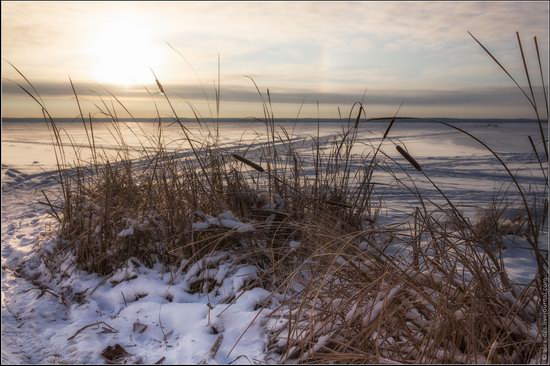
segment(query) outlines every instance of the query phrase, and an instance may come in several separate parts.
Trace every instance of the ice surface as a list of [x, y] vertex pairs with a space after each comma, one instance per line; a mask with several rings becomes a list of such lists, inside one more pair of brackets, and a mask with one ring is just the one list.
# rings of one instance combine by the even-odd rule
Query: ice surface
[[[214, 253], [189, 267], [184, 259], [176, 278], [161, 265], [150, 268], [131, 264], [105, 281], [100, 276], [74, 270], [68, 278], [54, 279], [39, 258], [40, 251], [50, 251], [55, 243], [52, 232], [46, 230], [49, 219], [44, 206], [36, 204], [40, 197], [40, 190], [55, 186], [55, 175], [51, 172], [55, 162], [46, 125], [38, 123], [4, 123], [2, 142], [2, 362], [11, 363], [105, 363], [100, 354], [104, 347], [118, 343], [138, 362], [153, 363], [165, 356], [164, 363], [196, 363], [206, 360], [210, 363], [242, 363], [265, 362], [265, 327], [261, 325], [270, 304], [268, 292], [254, 284], [260, 271], [252, 265], [234, 265], [229, 252]], [[404, 143], [409, 151], [452, 200], [479, 206], [489, 203], [495, 190], [511, 182], [495, 159], [476, 143], [453, 131], [433, 124], [396, 123], [391, 135], [394, 142]], [[484, 140], [499, 151], [522, 182], [537, 187], [544, 183], [529, 172], [538, 165], [526, 140], [528, 135], [537, 136], [538, 126], [533, 123], [495, 123], [477, 122], [460, 125]], [[503, 260], [510, 278], [514, 283], [525, 284], [533, 278], [536, 263], [528, 244], [524, 239], [511, 235], [504, 238]], [[253, 224], [241, 222], [227, 210], [216, 217], [207, 215], [193, 225], [193, 230], [223, 229], [246, 233], [254, 232]], [[388, 223], [399, 215], [399, 209], [414, 204], [411, 195], [394, 187], [386, 187], [388, 198], [381, 222]], [[243, 130], [263, 130], [264, 125], [251, 123], [230, 123], [222, 127], [222, 134], [228, 146], [243, 138], [249, 145], [255, 141], [255, 134]], [[360, 140], [366, 144], [376, 144], [385, 129], [385, 123], [372, 123], [361, 127]], [[97, 124], [94, 131], [104, 151], [115, 151], [115, 142], [111, 140], [107, 124]], [[379, 299], [370, 304], [363, 321], [368, 323], [374, 320], [389, 299]], [[82, 127], [79, 123], [63, 123], [62, 127], [74, 136], [78, 143], [86, 143]], [[202, 281], [214, 281], [218, 289], [208, 293], [190, 291], [191, 284]], [[79, 292], [90, 294], [83, 304], [67, 303], [65, 299]], [[339, 124], [323, 123], [320, 134], [328, 138], [339, 128]], [[129, 222], [119, 236], [132, 235], [140, 223]], [[218, 352], [210, 360], [209, 351], [222, 332], [223, 336]], [[297, 135], [306, 135], [313, 125], [297, 124]], [[431, 188], [421, 177], [415, 176], [415, 182], [423, 191]], [[33, 277], [26, 277], [15, 271], [22, 264]], [[418, 321], [419, 312], [411, 311], [405, 315], [408, 320]], [[142, 333], [133, 331], [135, 322], [148, 326]], [[293, 240], [288, 243], [290, 250], [297, 250], [301, 243]], [[386, 148], [390, 155], [400, 161], [391, 144]], [[128, 143], [137, 145], [138, 141], [128, 132]], [[402, 246], [389, 249], [407, 256]], [[141, 124], [144, 129], [152, 131], [155, 124]], [[74, 291], [71, 295], [62, 293], [68, 285]], [[390, 299], [399, 289], [385, 291]], [[532, 335], [534, 329], [520, 329], [516, 330]], [[316, 347], [321, 347], [328, 338], [320, 338]], [[222, 302], [233, 295], [234, 302]], [[464, 316], [459, 310], [454, 315], [458, 318]], [[518, 197], [511, 188], [510, 198]], [[46, 292], [42, 285], [52, 286]], [[429, 197], [437, 198], [436, 192]]]

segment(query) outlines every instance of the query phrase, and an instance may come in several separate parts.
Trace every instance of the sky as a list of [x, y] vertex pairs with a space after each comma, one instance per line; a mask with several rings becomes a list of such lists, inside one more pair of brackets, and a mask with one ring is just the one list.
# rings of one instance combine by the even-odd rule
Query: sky
[[275, 117], [331, 118], [347, 114], [354, 102], [365, 101], [367, 115], [371, 117], [392, 116], [403, 101], [399, 115], [419, 117], [494, 118], [536, 118], [528, 102], [505, 74], [466, 32], [471, 31], [501, 62], [523, 87], [527, 85], [516, 35], [520, 33], [539, 103], [543, 103], [540, 75], [533, 38], [537, 37], [547, 86], [549, 2], [166, 2], [14, 2], [2, 1], [2, 117], [41, 117], [41, 108], [13, 82], [24, 83], [23, 79], [7, 62], [14, 64], [33, 84], [53, 117], [77, 117], [79, 112], [68, 78], [73, 81], [85, 114], [101, 117], [102, 99], [110, 105], [112, 92], [136, 117], [156, 117], [156, 105], [163, 117], [171, 114], [163, 95], [159, 94], [152, 71], [157, 76], [180, 117], [191, 117], [193, 108], [204, 117], [216, 117], [215, 88], [220, 73], [220, 117], [263, 117], [261, 98], [255, 87], [254, 81], [265, 99], [268, 88]]

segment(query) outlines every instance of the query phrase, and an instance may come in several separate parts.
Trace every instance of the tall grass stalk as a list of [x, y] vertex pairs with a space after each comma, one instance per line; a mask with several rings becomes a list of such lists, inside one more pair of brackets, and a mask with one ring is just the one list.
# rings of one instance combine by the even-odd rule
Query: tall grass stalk
[[[257, 280], [247, 284], [244, 289], [259, 285], [272, 292], [265, 304], [271, 310], [263, 322], [268, 334], [268, 350], [285, 362], [322, 363], [416, 362], [475, 363], [525, 363], [542, 360], [544, 344], [542, 317], [548, 260], [538, 245], [547, 226], [548, 199], [540, 195], [528, 195], [506, 162], [488, 144], [464, 129], [442, 121], [433, 121], [466, 135], [484, 147], [502, 166], [520, 195], [523, 213], [515, 227], [529, 242], [537, 264], [537, 277], [530, 283], [518, 286], [507, 279], [500, 243], [504, 234], [504, 196], [495, 197], [493, 204], [472, 223], [430, 176], [430, 164], [422, 165], [391, 136], [399, 111], [385, 119], [389, 122], [379, 141], [364, 139], [361, 129], [374, 119], [367, 118], [364, 101], [353, 104], [341, 120], [343, 128], [337, 136], [321, 137], [319, 120], [315, 136], [295, 137], [296, 120], [290, 132], [276, 123], [271, 92], [262, 93], [253, 78], [249, 77], [257, 91], [262, 109], [265, 132], [259, 132], [254, 144], [242, 141], [230, 146], [221, 143], [219, 125], [221, 90], [220, 64], [218, 59], [215, 118], [209, 103], [210, 121], [217, 122], [213, 131], [195, 107], [189, 105], [199, 128], [196, 133], [179, 117], [168, 90], [153, 73], [159, 93], [148, 92], [151, 97], [157, 94], [172, 112], [171, 122], [162, 121], [157, 103], [153, 100], [159, 123], [154, 133], [146, 133], [121, 101], [110, 93], [111, 101], [99, 97], [96, 113], [111, 119], [110, 133], [119, 146], [114, 156], [97, 145], [92, 113], [82, 110], [76, 85], [70, 80], [91, 157], [81, 157], [81, 147], [60, 129], [31, 82], [18, 70], [26, 84], [15, 83], [39, 105], [52, 136], [60, 190], [59, 201], [43, 195], [59, 226], [59, 235], [63, 243], [48, 262], [54, 272], [56, 258], [74, 256], [76, 267], [108, 276], [133, 260], [148, 266], [159, 262], [171, 266], [172, 282], [197, 262], [202, 272], [223, 260], [256, 265], [260, 273]], [[402, 187], [413, 195], [411, 206], [401, 222], [383, 223], [378, 216], [391, 195], [379, 187]], [[209, 295], [218, 285], [205, 274], [190, 284], [190, 291]], [[177, 124], [181, 132], [180, 147], [174, 150], [166, 142], [166, 123]], [[417, 176], [423, 177], [442, 195], [443, 204], [416, 185]], [[470, 34], [508, 75], [537, 110], [532, 86], [530, 97], [485, 46]], [[415, 170], [403, 166], [395, 151], [387, 152], [381, 147], [388, 140]], [[533, 140], [529, 138], [545, 181], [548, 177]], [[129, 146], [124, 138], [127, 129], [136, 135], [138, 146]], [[136, 124], [122, 123], [116, 108], [128, 114]], [[245, 292], [229, 294], [222, 302], [230, 304]], [[68, 150], [74, 149], [75, 161], [69, 161]], [[547, 147], [541, 126], [541, 138]]]

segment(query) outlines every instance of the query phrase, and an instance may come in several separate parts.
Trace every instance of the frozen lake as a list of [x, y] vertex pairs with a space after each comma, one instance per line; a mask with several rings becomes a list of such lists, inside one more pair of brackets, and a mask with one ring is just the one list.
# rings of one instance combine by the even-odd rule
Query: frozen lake
[[[243, 348], [236, 347], [235, 354], [264, 353], [262, 328], [257, 325], [248, 329], [260, 313], [247, 301], [269, 294], [265, 289], [254, 288], [226, 312], [225, 304], [210, 305], [210, 297], [186, 293], [187, 282], [180, 283], [173, 302], [163, 304], [162, 324], [168, 324], [179, 338], [172, 352], [149, 341], [163, 338], [160, 329], [152, 326], [160, 316], [159, 299], [164, 299], [169, 278], [158, 271], [158, 266], [117, 285], [109, 281], [102, 285], [101, 277], [81, 272], [70, 278], [71, 286], [80, 289], [99, 288], [87, 304], [76, 306], [66, 315], [64, 306], [54, 297], [41, 295], [30, 301], [26, 292], [36, 287], [11, 273], [9, 268], [24, 263], [34, 263], [35, 243], [42, 242], [48, 214], [46, 206], [37, 204], [42, 198], [41, 191], [56, 192], [55, 156], [48, 127], [45, 123], [23, 121], [2, 123], [2, 323], [3, 361], [29, 363], [41, 361], [58, 363], [66, 358], [68, 363], [100, 359], [99, 350], [114, 339], [109, 335], [87, 332], [67, 347], [68, 341], [82, 326], [101, 320], [121, 330], [119, 339], [131, 339], [130, 326], [135, 319], [151, 324], [148, 333], [132, 340], [131, 352], [147, 353], [148, 361], [164, 360], [168, 363], [209, 351], [215, 337], [206, 326], [208, 314], [225, 314], [226, 339], [219, 353], [224, 357], [243, 333]], [[508, 175], [495, 157], [471, 138], [449, 127], [425, 121], [397, 121], [382, 148], [381, 163], [374, 175], [375, 192], [380, 198], [380, 213], [376, 222], [383, 226], [409, 222], [411, 213], [418, 204], [417, 197], [394, 180], [390, 170], [409, 187], [416, 186], [426, 201], [446, 204], [437, 190], [399, 155], [394, 145], [405, 146], [421, 165], [423, 170], [465, 215], [475, 218], [478, 209], [487, 207], [495, 195], [518, 208], [520, 203], [517, 191]], [[528, 138], [540, 141], [539, 124], [531, 122], [501, 122], [473, 121], [453, 124], [480, 138], [498, 153], [515, 175], [526, 192], [544, 192], [544, 179]], [[156, 134], [157, 124], [150, 122], [121, 124], [116, 127], [109, 123], [95, 122], [94, 127], [95, 146], [109, 155], [118, 154], [121, 137], [130, 149], [151, 146], [152, 142], [143, 136]], [[304, 175], [314, 175], [313, 154], [309, 136], [322, 136], [324, 141], [336, 141], [345, 124], [330, 122], [316, 123], [277, 123], [289, 133], [304, 160]], [[252, 147], [250, 158], [254, 159], [254, 144], [265, 139], [265, 125], [258, 122], [225, 122], [219, 125], [219, 135], [228, 152], [243, 152], [245, 147]], [[518, 284], [527, 284], [533, 277], [536, 263], [525, 241], [514, 241], [507, 235], [501, 259], [511, 280]], [[57, 125], [65, 140], [74, 142], [75, 150], [67, 149], [67, 158], [72, 159], [79, 155], [86, 160], [90, 154], [86, 133], [81, 123], [62, 122]], [[379, 144], [388, 122], [367, 122], [360, 125], [358, 140], [353, 152], [358, 155], [366, 154]], [[163, 128], [167, 147], [175, 151], [189, 150], [179, 126], [165, 124]], [[200, 139], [207, 129], [190, 122], [188, 126], [194, 138]], [[388, 254], [407, 255], [402, 245], [388, 247]], [[547, 226], [543, 230], [540, 241], [547, 244]], [[128, 307], [124, 295], [137, 297]], [[235, 272], [235, 278], [242, 282], [243, 272]], [[242, 271], [257, 274], [247, 265]], [[542, 157], [543, 149], [539, 143], [538, 150]], [[183, 323], [180, 314], [187, 314]]]
[[[466, 210], [486, 207], [497, 194], [511, 200], [518, 199], [518, 193], [509, 176], [497, 159], [478, 142], [458, 131], [444, 125], [424, 120], [397, 120], [393, 126], [389, 138], [384, 141], [381, 149], [388, 157], [384, 158], [388, 167], [410, 186], [414, 183], [429, 197], [439, 201], [442, 197], [424, 177], [409, 166], [396, 150], [394, 145], [402, 145], [422, 166], [425, 173], [455, 202]], [[480, 139], [497, 152], [526, 190], [542, 191], [544, 183], [539, 164], [528, 140], [530, 135], [536, 143], [541, 158], [544, 153], [540, 138], [539, 125], [535, 121], [441, 120], [464, 129]], [[7, 181], [19, 176], [31, 176], [54, 170], [56, 162], [49, 128], [45, 122], [3, 122], [2, 141], [2, 180]], [[116, 125], [109, 122], [94, 122], [93, 127], [97, 150], [102, 150], [108, 157], [117, 154], [122, 141], [128, 146], [130, 157], [139, 156], [133, 149], [140, 150], [141, 146], [150, 147], [159, 125], [154, 122], [129, 122]], [[301, 145], [300, 140], [311, 141], [311, 137], [324, 137], [323, 141], [338, 141], [338, 135], [349, 125], [337, 121], [309, 122], [276, 122], [276, 131], [282, 135], [284, 130], [297, 142], [294, 147], [302, 150], [301, 154], [305, 159], [304, 174], [313, 174], [311, 142]], [[218, 126], [220, 140], [229, 152], [238, 152], [266, 139], [266, 126], [263, 122], [222, 121]], [[378, 190], [384, 194], [386, 204], [392, 209], [414, 204], [414, 199], [409, 191], [398, 185], [382, 166], [375, 172], [375, 182], [383, 183]], [[78, 122], [58, 122], [57, 126], [66, 142], [72, 141], [75, 148], [66, 148], [66, 155], [69, 161], [78, 155], [87, 161], [91, 152], [83, 125]], [[379, 144], [389, 122], [380, 121], [370, 121], [360, 123], [357, 143], [352, 152], [357, 155], [366, 154]], [[189, 151], [189, 147], [178, 124], [162, 123], [165, 147], [174, 151]], [[193, 137], [200, 141], [210, 131], [213, 135], [217, 129], [214, 123], [199, 125], [195, 122], [186, 122], [185, 126], [189, 129]], [[408, 170], [409, 177], [390, 159], [395, 160]], [[547, 131], [547, 123], [542, 127]]]
[[[391, 145], [396, 144], [404, 145], [415, 158], [432, 160], [453, 158], [457, 162], [490, 155], [479, 143], [461, 133], [446, 126], [432, 122], [418, 121], [398, 121], [394, 125], [390, 134], [391, 140], [387, 140], [381, 148], [393, 157], [400, 156]], [[52, 146], [52, 137], [46, 122], [2, 122], [2, 165], [26, 173], [33, 173], [55, 169], [55, 157]], [[540, 142], [539, 124], [535, 122], [500, 122], [478, 121], [459, 122], [443, 120], [462, 128], [479, 138], [504, 157], [512, 157], [518, 155], [526, 157], [532, 155], [532, 150], [527, 137], [531, 135], [535, 142]], [[117, 130], [111, 122], [94, 122], [93, 129], [97, 148], [116, 154], [122, 137], [125, 144], [130, 148], [140, 149], [141, 145], [151, 146], [151, 141], [146, 136], [151, 136], [157, 133], [157, 124], [153, 122], [134, 123], [136, 122], [119, 123]], [[226, 145], [247, 145], [265, 139], [266, 124], [259, 122], [237, 122], [225, 121], [218, 124], [220, 140]], [[82, 158], [86, 159], [90, 153], [86, 132], [80, 122], [58, 122], [57, 125], [65, 141], [72, 140]], [[362, 153], [361, 146], [368, 150], [370, 143], [377, 143], [387, 127], [387, 122], [361, 122], [359, 136], [363, 143], [353, 153]], [[282, 122], [276, 124], [276, 128], [284, 128], [292, 137], [301, 138], [317, 135], [317, 122]], [[188, 148], [181, 130], [177, 124], [163, 123], [164, 139], [168, 148], [176, 151]], [[319, 136], [334, 136], [347, 127], [347, 123], [333, 122], [320, 122], [319, 127]], [[197, 139], [209, 130], [214, 134], [217, 126], [212, 123], [200, 126], [195, 122], [190, 122], [185, 125]], [[75, 151], [68, 148], [66, 152], [70, 161], [75, 155]], [[543, 154], [543, 147], [538, 143], [539, 153]], [[542, 127], [547, 131], [547, 123]], [[531, 159], [536, 162], [534, 154]]]

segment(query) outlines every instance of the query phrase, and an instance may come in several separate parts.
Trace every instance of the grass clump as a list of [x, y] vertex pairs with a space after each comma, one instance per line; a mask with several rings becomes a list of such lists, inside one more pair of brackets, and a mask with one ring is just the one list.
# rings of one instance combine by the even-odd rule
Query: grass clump
[[[171, 150], [165, 141], [165, 124], [159, 116], [156, 133], [140, 135], [140, 149], [127, 146], [115, 108], [103, 103], [98, 112], [112, 120], [113, 136], [120, 144], [115, 156], [96, 146], [91, 116], [87, 122], [81, 109], [80, 115], [88, 140], [91, 158], [67, 162], [66, 150], [73, 149], [80, 156], [75, 144], [65, 140], [39, 97], [20, 86], [40, 104], [54, 140], [62, 207], [48, 203], [59, 223], [59, 235], [65, 244], [58, 251], [72, 254], [78, 268], [108, 276], [133, 258], [149, 266], [157, 262], [175, 266], [185, 260], [178, 273], [189, 277], [190, 292], [211, 293], [216, 287], [209, 269], [230, 257], [233, 262], [254, 264], [260, 273], [243, 286], [259, 285], [271, 291], [277, 305], [266, 319], [270, 337], [268, 348], [284, 361], [315, 363], [366, 363], [370, 362], [523, 363], [541, 359], [545, 341], [542, 320], [548, 261], [539, 244], [547, 223], [547, 175], [540, 156], [530, 138], [546, 182], [543, 194], [528, 194], [499, 155], [477, 137], [447, 122], [434, 121], [468, 136], [486, 148], [502, 165], [521, 196], [520, 216], [512, 219], [503, 216], [508, 208], [499, 198], [472, 223], [429, 176], [430, 166], [423, 166], [401, 145], [391, 138], [394, 115], [378, 144], [359, 146], [358, 137], [362, 126], [367, 120], [362, 103], [353, 105], [339, 135], [331, 138], [316, 136], [300, 140], [282, 126], [276, 125], [269, 92], [262, 94], [256, 84], [263, 110], [266, 130], [252, 146], [242, 142], [229, 146], [221, 143], [216, 119], [205, 119], [196, 114], [200, 135], [193, 134], [175, 111], [167, 91], [157, 79], [158, 91], [173, 112], [171, 123], [180, 126], [182, 145]], [[529, 283], [520, 286], [509, 281], [502, 259], [502, 236], [512, 234], [525, 236], [537, 261], [537, 276]], [[416, 199], [405, 221], [383, 225], [377, 219], [386, 198], [379, 189], [381, 175], [412, 193]], [[411, 173], [426, 179], [443, 198], [437, 202], [421, 194]], [[393, 143], [404, 160], [397, 161], [381, 149], [384, 141]], [[218, 113], [220, 89], [218, 83], [216, 105]], [[535, 102], [524, 92], [537, 112]], [[130, 114], [121, 102], [113, 96], [119, 105]], [[235, 293], [223, 301], [231, 302]]]

